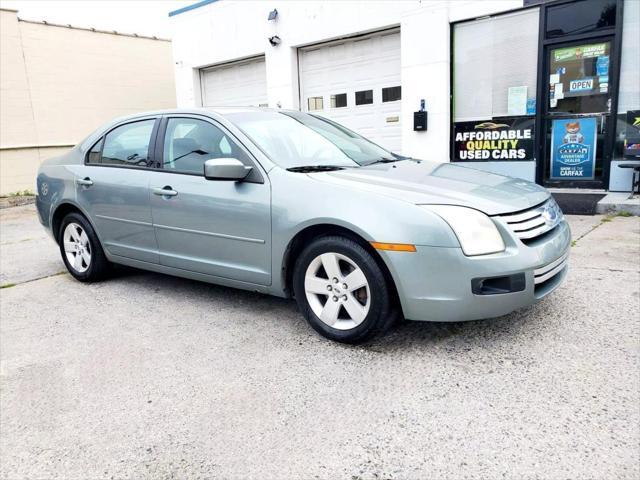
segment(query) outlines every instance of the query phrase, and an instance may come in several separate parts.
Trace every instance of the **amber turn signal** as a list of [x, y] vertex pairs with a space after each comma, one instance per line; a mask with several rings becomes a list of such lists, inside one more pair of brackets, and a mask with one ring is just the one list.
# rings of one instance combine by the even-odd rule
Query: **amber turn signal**
[[394, 251], [405, 252], [416, 252], [416, 249], [414, 245], [408, 244], [384, 243], [378, 242], [369, 242], [375, 249], [382, 250]]

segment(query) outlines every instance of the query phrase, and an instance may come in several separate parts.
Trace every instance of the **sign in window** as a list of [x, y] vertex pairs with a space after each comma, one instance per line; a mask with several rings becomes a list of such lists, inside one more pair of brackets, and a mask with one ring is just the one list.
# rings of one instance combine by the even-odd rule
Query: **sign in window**
[[568, 113], [572, 114], [589, 113], [604, 113], [609, 111], [609, 84], [610, 42], [599, 42], [551, 49], [549, 57], [549, 76], [548, 80], [549, 96], [548, 112], [553, 113]]

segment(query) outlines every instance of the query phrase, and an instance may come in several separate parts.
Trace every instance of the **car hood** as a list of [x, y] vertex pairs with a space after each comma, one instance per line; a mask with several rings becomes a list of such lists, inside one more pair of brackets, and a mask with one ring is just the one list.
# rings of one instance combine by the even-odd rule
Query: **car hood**
[[465, 206], [480, 210], [489, 215], [495, 215], [527, 209], [543, 202], [549, 197], [549, 192], [542, 187], [526, 180], [508, 177], [452, 164], [411, 160], [405, 160], [392, 163], [380, 164], [321, 173], [308, 174], [319, 181], [376, 193], [415, 204], [440, 204]]

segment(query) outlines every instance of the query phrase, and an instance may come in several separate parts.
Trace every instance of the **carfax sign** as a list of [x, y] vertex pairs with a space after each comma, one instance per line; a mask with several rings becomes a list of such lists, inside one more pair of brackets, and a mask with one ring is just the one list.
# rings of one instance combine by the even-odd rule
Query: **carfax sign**
[[597, 137], [596, 132], [597, 123], [595, 118], [579, 118], [553, 120], [551, 146], [551, 179], [577, 180], [594, 178], [594, 173]]
[[598, 44], [579, 45], [581, 46], [564, 48], [554, 50], [554, 62], [564, 62], [604, 56], [607, 51], [607, 43], [596, 43]]

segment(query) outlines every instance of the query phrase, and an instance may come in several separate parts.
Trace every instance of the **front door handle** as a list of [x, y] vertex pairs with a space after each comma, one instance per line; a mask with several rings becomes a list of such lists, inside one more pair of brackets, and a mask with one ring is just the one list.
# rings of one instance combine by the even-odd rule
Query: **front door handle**
[[162, 188], [153, 188], [153, 192], [155, 195], [172, 197], [178, 195], [178, 192], [174, 190], [169, 186], [166, 186]]
[[88, 177], [83, 178], [85, 179], [76, 179], [76, 184], [79, 185], [88, 187], [92, 186], [94, 182]]

